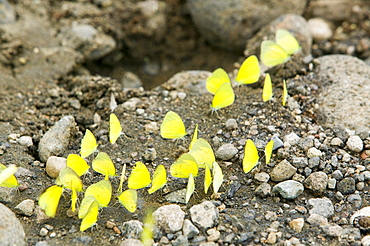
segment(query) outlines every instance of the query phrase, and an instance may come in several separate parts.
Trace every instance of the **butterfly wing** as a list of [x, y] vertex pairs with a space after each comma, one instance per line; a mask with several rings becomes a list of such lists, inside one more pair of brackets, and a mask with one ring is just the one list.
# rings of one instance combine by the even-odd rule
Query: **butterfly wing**
[[212, 109], [214, 110], [218, 110], [225, 107], [229, 106], [233, 104], [235, 99], [235, 95], [233, 91], [232, 87], [230, 83], [223, 83], [225, 84], [221, 85], [214, 96], [211, 106]]
[[289, 58], [288, 54], [282, 47], [278, 45], [274, 42], [272, 41], [266, 40], [261, 42], [261, 53], [260, 58], [264, 65], [271, 67], [285, 63]]
[[194, 177], [198, 175], [198, 166], [196, 161], [194, 157], [187, 153], [184, 153], [171, 165], [170, 170], [171, 174], [173, 177], [184, 178], [188, 178], [191, 173]]
[[88, 172], [89, 166], [85, 160], [83, 158], [76, 154], [69, 154], [67, 158], [67, 166], [74, 170], [78, 176], [80, 176]]
[[269, 74], [267, 72], [264, 82], [262, 97], [264, 102], [268, 101], [272, 98], [273, 94], [272, 89], [272, 84], [271, 79]]
[[270, 140], [266, 146], [265, 149], [265, 153], [266, 163], [267, 165], [270, 161], [274, 145], [274, 140]]
[[194, 144], [192, 149], [188, 153], [193, 156], [197, 163], [199, 168], [203, 168], [207, 165], [211, 168], [215, 160], [215, 156], [212, 148], [209, 143], [205, 139], [199, 138]]
[[120, 203], [130, 212], [132, 213], [136, 211], [137, 205], [137, 192], [138, 191], [129, 189], [129, 190], [124, 191], [118, 198]]
[[247, 58], [242, 64], [237, 74], [236, 79], [239, 83], [240, 84], [251, 84], [256, 82], [259, 80], [260, 72], [260, 68], [259, 64], [258, 59], [255, 55], [252, 55]]
[[44, 210], [46, 215], [50, 217], [55, 217], [55, 216], [59, 202], [61, 196], [63, 191], [63, 188], [57, 185], [53, 185], [45, 190], [41, 195], [39, 198], [38, 203], [40, 207]]
[[165, 167], [162, 165], [158, 165], [153, 175], [152, 185], [150, 189], [148, 189], [148, 193], [151, 194], [160, 189], [167, 183], [167, 175]]
[[223, 181], [223, 175], [222, 170], [216, 161], [215, 163], [214, 161], [213, 166], [213, 189], [215, 194], [217, 193]]
[[78, 215], [79, 219], [83, 219], [86, 215], [87, 214], [92, 203], [96, 201], [97, 203], [97, 201], [94, 196], [90, 195], [87, 195], [82, 199], [81, 204], [79, 208]]
[[108, 155], [104, 152], [99, 152], [99, 153], [96, 157], [92, 162], [92, 168], [97, 172], [103, 175], [114, 176], [116, 175], [116, 170], [114, 165], [112, 161]]
[[192, 139], [189, 145], [189, 150], [190, 150], [192, 149], [195, 142], [197, 141], [198, 137], [198, 124], [196, 124], [192, 138]]
[[122, 192], [123, 183], [126, 179], [125, 173], [126, 171], [126, 165], [125, 163], [122, 169], [120, 180], [119, 186], [118, 188], [118, 192], [122, 193], [120, 192]]
[[248, 139], [246, 142], [244, 150], [243, 167], [244, 172], [247, 173], [255, 167], [258, 163], [259, 158], [257, 149], [254, 143], [251, 139]]
[[184, 137], [187, 133], [186, 132], [185, 126], [180, 116], [176, 113], [172, 111], [169, 111], [165, 116], [160, 128], [160, 133], [162, 138], [169, 139], [176, 139]]
[[74, 170], [69, 167], [64, 167], [60, 172], [55, 182], [56, 184], [68, 189], [73, 190], [80, 192], [83, 190], [83, 185], [81, 180]]
[[190, 198], [194, 192], [195, 188], [195, 184], [193, 175], [191, 174], [190, 173], [188, 180], [188, 182], [186, 192], [185, 202], [188, 203], [188, 202], [190, 199]]
[[6, 165], [0, 164], [0, 186], [3, 187], [13, 188], [19, 186], [19, 184], [15, 176], [14, 175], [17, 171], [18, 169], [19, 168], [14, 165], [9, 165], [9, 167], [4, 166]]
[[81, 149], [80, 154], [82, 158], [86, 158], [87, 157], [97, 150], [98, 145], [95, 137], [91, 131], [87, 129], [83, 138], [81, 142]]
[[147, 186], [151, 183], [150, 173], [146, 166], [146, 165], [141, 162], [136, 162], [136, 164], [134, 168], [132, 170], [131, 174], [128, 179], [128, 188], [131, 189], [139, 189], [143, 188]]
[[209, 188], [212, 182], [212, 179], [210, 167], [207, 164], [205, 167], [204, 185], [204, 190], [207, 195], [207, 193]]
[[291, 55], [297, 53], [301, 48], [296, 38], [288, 31], [284, 29], [278, 29], [275, 37], [276, 44], [283, 48], [288, 55]]
[[282, 101], [282, 105], [285, 106], [286, 104], [288, 94], [287, 89], [286, 82], [287, 81], [283, 80], [283, 86]]
[[107, 207], [111, 199], [112, 193], [112, 188], [111, 184], [109, 180], [102, 180], [98, 182], [89, 186], [86, 190], [85, 192], [85, 196], [89, 196], [90, 195], [94, 197], [97, 201], [99, 205], [99, 207]]
[[88, 210], [88, 211], [84, 217], [81, 222], [80, 229], [80, 231], [84, 231], [89, 228], [93, 226], [96, 222], [98, 217], [98, 214], [99, 206], [97, 201], [93, 201], [90, 206]]
[[122, 129], [120, 122], [117, 117], [113, 112], [111, 115], [110, 113], [110, 118], [109, 123], [110, 121], [109, 135], [109, 139], [112, 144], [114, 144], [120, 135], [121, 135]]
[[222, 84], [226, 83], [230, 83], [230, 80], [228, 75], [225, 70], [221, 69], [223, 68], [218, 68], [207, 78], [206, 83], [206, 88], [211, 94], [215, 94]]

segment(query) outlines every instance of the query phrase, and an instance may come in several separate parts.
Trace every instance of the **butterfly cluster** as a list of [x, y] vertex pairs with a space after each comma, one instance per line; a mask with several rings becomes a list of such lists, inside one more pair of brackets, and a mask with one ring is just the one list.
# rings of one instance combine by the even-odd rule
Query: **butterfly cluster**
[[7, 167], [4, 165], [0, 163], [0, 187], [3, 187], [14, 188], [19, 186], [19, 184], [15, 176], [14, 175], [17, 171], [18, 169], [19, 168], [14, 165], [9, 165], [9, 167]]

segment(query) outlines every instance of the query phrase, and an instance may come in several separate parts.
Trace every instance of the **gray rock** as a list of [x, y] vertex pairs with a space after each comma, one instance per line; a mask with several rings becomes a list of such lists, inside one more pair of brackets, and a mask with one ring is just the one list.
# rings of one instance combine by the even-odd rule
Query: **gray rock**
[[347, 146], [350, 150], [358, 153], [362, 151], [363, 149], [363, 143], [362, 139], [358, 136], [354, 135], [356, 136], [350, 136], [348, 139], [346, 144]]
[[238, 152], [238, 149], [232, 144], [225, 144], [221, 146], [220, 146], [216, 152], [216, 154], [215, 152], [216, 158], [223, 160], [229, 160], [235, 156]]
[[270, 139], [274, 141], [273, 151], [274, 150], [275, 150], [284, 146], [284, 144], [282, 140], [277, 136], [274, 135], [274, 136]]
[[178, 236], [175, 240], [172, 241], [172, 245], [175, 246], [185, 246], [189, 245], [188, 240], [188, 238], [186, 236], [182, 235]]
[[225, 123], [225, 125], [226, 129], [231, 130], [237, 129], [238, 127], [238, 125], [236, 119], [228, 119]]
[[166, 200], [169, 202], [173, 203], [177, 203], [186, 204], [185, 199], [186, 193], [186, 189], [180, 189], [182, 190], [177, 190], [166, 195], [165, 196]]
[[309, 211], [310, 215], [313, 214], [318, 214], [326, 218], [327, 218], [333, 215], [334, 213], [334, 208], [332, 203], [330, 199], [326, 198], [319, 198], [315, 199], [313, 198], [308, 200], [308, 205], [312, 207], [311, 208]]
[[336, 187], [336, 182], [337, 182], [335, 178], [328, 178], [328, 184], [327, 185], [328, 189], [335, 189]]
[[296, 173], [297, 169], [297, 168], [291, 165], [287, 160], [283, 160], [272, 169], [270, 173], [271, 180], [277, 182], [286, 180], [290, 178]]
[[[319, 80], [323, 82], [322, 91], [318, 96], [318, 100], [320, 101], [320, 111], [322, 112], [324, 121], [322, 123], [329, 127], [338, 126], [345, 127], [354, 130], [365, 128], [368, 132], [370, 129], [370, 118], [362, 117], [368, 113], [367, 101], [370, 96], [370, 85], [366, 78], [370, 76], [370, 67], [366, 63], [359, 59], [351, 56], [341, 55], [328, 55], [318, 58], [319, 65], [315, 72], [317, 75]], [[347, 65], [351, 63], [351, 67]]]
[[194, 237], [199, 234], [199, 230], [195, 227], [191, 221], [187, 219], [185, 219], [183, 225], [182, 232], [183, 230], [183, 235], [190, 239]]
[[330, 175], [338, 181], [342, 180], [343, 179], [343, 175], [341, 171], [340, 170], [336, 170]]
[[323, 226], [327, 226], [329, 225], [328, 220], [328, 219], [321, 215], [315, 213], [311, 214], [307, 219], [307, 222], [313, 226], [318, 226], [316, 227]]
[[324, 232], [325, 233], [329, 236], [334, 237], [341, 237], [343, 234], [343, 228], [341, 226], [337, 225], [334, 225], [330, 226], [323, 226], [322, 229]]
[[362, 199], [360, 195], [358, 194], [350, 194], [352, 195], [348, 195], [347, 199], [348, 203], [352, 205], [351, 207], [358, 209], [359, 208], [362, 206]]
[[4, 24], [11, 23], [15, 22], [16, 18], [15, 12], [13, 8], [8, 2], [7, 0], [0, 0], [0, 24]]
[[344, 195], [346, 195], [354, 193], [356, 191], [355, 180], [351, 177], [347, 177], [338, 182], [337, 186], [337, 190], [343, 194]]
[[4, 187], [0, 187], [0, 202], [4, 203], [8, 203], [14, 201], [15, 197], [17, 194], [17, 189], [15, 189]]
[[218, 219], [219, 215], [218, 211], [216, 207], [213, 203], [209, 201], [206, 201], [200, 204], [196, 205], [195, 205], [190, 208], [190, 213], [191, 219], [195, 225], [199, 227], [204, 230], [211, 228], [217, 225], [218, 223]]
[[215, 241], [219, 240], [219, 239], [221, 235], [220, 231], [216, 230], [218, 229], [212, 228], [207, 230], [208, 238], [207, 236], [207, 241]]
[[292, 162], [293, 165], [298, 168], [304, 168], [308, 166], [308, 159], [304, 157], [300, 157], [294, 156]]
[[121, 85], [122, 83], [123, 88], [138, 88], [143, 87], [143, 84], [139, 77], [135, 74], [131, 72], [125, 72], [121, 80]]
[[35, 246], [49, 246], [48, 242], [46, 241], [40, 241], [36, 243]]
[[283, 198], [288, 199], [293, 199], [297, 198], [300, 194], [302, 194], [304, 190], [304, 186], [299, 182], [292, 180], [286, 180], [288, 181], [284, 181], [274, 186], [272, 190], [273, 193], [281, 195]]
[[144, 246], [142, 242], [138, 239], [137, 239], [129, 238], [131, 239], [126, 239], [120, 243], [120, 246]]
[[288, 144], [289, 145], [294, 145], [298, 144], [299, 140], [300, 142], [300, 137], [295, 133], [291, 133], [285, 136], [284, 137], [284, 143]]
[[172, 77], [165, 83], [160, 86], [160, 90], [166, 92], [166, 94], [171, 90], [179, 90], [184, 91], [189, 94], [205, 94], [209, 93], [206, 89], [205, 82], [206, 84], [206, 80], [211, 74], [212, 73], [208, 71], [196, 70], [191, 70], [187, 71], [179, 72]]
[[305, 1], [293, 1], [285, 0], [278, 2], [265, 2], [261, 1], [251, 2], [246, 2], [234, 0], [219, 1], [215, 0], [188, 0], [188, 6], [193, 20], [200, 32], [212, 44], [230, 50], [240, 50], [244, 48], [246, 41], [252, 37], [255, 32], [268, 23], [279, 16], [285, 13], [291, 13], [302, 14], [305, 6]]
[[319, 42], [327, 40], [331, 38], [333, 34], [333, 32], [331, 28], [329, 23], [324, 19], [320, 18], [313, 18], [308, 20], [308, 26], [310, 30], [312, 37], [315, 42]]
[[24, 200], [15, 207], [14, 209], [17, 214], [28, 216], [32, 216], [34, 211], [35, 206], [35, 202], [34, 201], [30, 199], [25, 199], [27, 200]]
[[344, 143], [343, 142], [340, 138], [336, 137], [332, 139], [330, 143], [332, 146], [343, 146]]
[[129, 220], [131, 221], [124, 222], [121, 229], [122, 235], [126, 238], [139, 239], [140, 237], [140, 235], [143, 230], [143, 223], [137, 220]]
[[45, 171], [51, 178], [57, 178], [61, 170], [65, 167], [66, 167], [66, 158], [62, 157], [51, 156], [47, 159]]
[[315, 172], [311, 174], [310, 174], [306, 180], [304, 182], [305, 187], [312, 190], [313, 191], [320, 194], [321, 193], [325, 191], [327, 186], [328, 181], [328, 177], [326, 173], [322, 172]]
[[313, 148], [308, 149], [307, 153], [307, 157], [310, 158], [316, 157], [320, 157], [322, 156], [322, 152], [316, 148], [315, 147], [311, 147]]
[[308, 16], [319, 17], [323, 18], [330, 21], [340, 22], [346, 20], [351, 17], [350, 16], [351, 14], [353, 9], [358, 3], [351, 0], [331, 1], [321, 0], [318, 0], [314, 1], [309, 1], [308, 5], [307, 6], [306, 13]]
[[267, 183], [263, 182], [265, 183], [260, 184], [255, 190], [255, 194], [261, 197], [266, 197], [270, 195], [271, 193], [271, 185]]
[[261, 182], [268, 182], [268, 181], [270, 178], [269, 174], [265, 172], [258, 172], [260, 173], [256, 173], [254, 176], [255, 179]]
[[178, 205], [166, 205], [157, 209], [153, 214], [155, 218], [157, 226], [162, 229], [166, 231], [166, 233], [174, 233], [182, 229], [183, 224], [184, 220], [185, 214]]
[[313, 157], [309, 159], [308, 162], [308, 167], [312, 169], [313, 168], [318, 167], [320, 164], [320, 158], [318, 157]]
[[4, 205], [0, 203], [0, 241], [2, 245], [22, 246], [26, 245], [25, 240], [25, 233], [22, 225], [13, 212], [8, 208]]
[[32, 137], [28, 136], [22, 136], [16, 141], [21, 145], [26, 146], [30, 147], [28, 146], [33, 146], [33, 144]]
[[47, 131], [41, 139], [39, 145], [39, 157], [42, 162], [46, 162], [49, 157], [53, 155], [57, 156], [61, 156], [65, 153], [68, 148], [73, 129], [75, 128], [75, 121], [73, 116], [65, 116], [58, 121], [54, 126]]

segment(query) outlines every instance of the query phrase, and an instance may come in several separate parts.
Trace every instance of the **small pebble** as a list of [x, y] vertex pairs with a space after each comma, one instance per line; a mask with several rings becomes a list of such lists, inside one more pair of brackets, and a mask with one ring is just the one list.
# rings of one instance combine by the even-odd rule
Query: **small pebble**
[[331, 200], [327, 198], [320, 198], [314, 199], [316, 198], [312, 198], [308, 200], [308, 205], [312, 207], [311, 208], [309, 211], [310, 214], [318, 214], [326, 218], [327, 218], [333, 215], [334, 213], [334, 207]]
[[269, 178], [270, 180], [270, 175], [268, 173], [264, 172], [258, 172], [260, 173], [256, 173], [254, 176], [255, 179], [261, 182], [268, 182]]
[[288, 144], [290, 146], [298, 144], [298, 143], [300, 139], [300, 138], [297, 134], [293, 133], [291, 133], [285, 136], [284, 137], [284, 144]]
[[354, 193], [356, 191], [355, 180], [351, 177], [347, 177], [338, 182], [337, 186], [337, 190], [341, 192], [344, 195], [346, 195]]
[[195, 205], [190, 208], [190, 213], [191, 219], [196, 226], [201, 228], [202, 229], [206, 229], [214, 227], [218, 222], [218, 220], [219, 214], [217, 209], [213, 203], [209, 201], [206, 201], [200, 204], [196, 205]]
[[313, 226], [317, 226], [317, 227], [321, 226], [325, 226], [329, 225], [328, 220], [328, 219], [321, 215], [313, 213], [314, 214], [312, 214], [307, 218], [307, 222]]
[[65, 167], [66, 167], [66, 158], [62, 157], [50, 156], [47, 161], [46, 163], [46, 167], [45, 169], [47, 174], [52, 178], [57, 178], [59, 174], [60, 171]]
[[355, 135], [356, 136], [350, 136], [348, 139], [346, 144], [347, 146], [351, 151], [359, 153], [360, 152], [363, 150], [363, 142], [361, 138], [359, 136]]
[[238, 153], [238, 149], [232, 144], [223, 144], [223, 145], [219, 147], [215, 154], [216, 154], [216, 158], [223, 160], [229, 160], [235, 156]]
[[226, 129], [231, 130], [237, 129], [238, 127], [237, 121], [234, 119], [228, 119], [225, 124]]
[[327, 186], [328, 181], [328, 177], [326, 173], [322, 172], [315, 172], [309, 175], [309, 176], [304, 182], [305, 187], [317, 193], [321, 193], [325, 191]]
[[33, 146], [33, 142], [32, 137], [28, 136], [22, 136], [16, 141], [21, 145], [26, 146], [28, 147]]
[[289, 222], [289, 226], [293, 229], [298, 233], [300, 233], [302, 231], [304, 224], [304, 218], [296, 218], [298, 219], [293, 219], [293, 220]]
[[276, 194], [280, 194], [283, 198], [288, 199], [294, 199], [298, 197], [304, 190], [304, 185], [299, 182], [292, 180], [286, 180], [288, 181], [284, 181], [278, 184], [273, 187], [272, 192]]
[[178, 92], [178, 95], [177, 95], [179, 99], [183, 100], [184, 99], [186, 98], [187, 94], [184, 92]]
[[48, 234], [48, 230], [45, 228], [41, 228], [40, 232], [39, 233], [40, 236], [44, 237]]
[[310, 158], [316, 157], [320, 157], [322, 156], [322, 152], [316, 148], [314, 147], [313, 147], [309, 149], [307, 153], [307, 157]]
[[279, 163], [271, 170], [270, 175], [271, 180], [276, 182], [285, 180], [289, 179], [296, 173], [297, 169], [297, 168], [291, 165], [287, 160], [284, 160]]
[[32, 216], [34, 211], [35, 205], [34, 201], [30, 199], [26, 199], [17, 205], [14, 209], [17, 214], [28, 216]]

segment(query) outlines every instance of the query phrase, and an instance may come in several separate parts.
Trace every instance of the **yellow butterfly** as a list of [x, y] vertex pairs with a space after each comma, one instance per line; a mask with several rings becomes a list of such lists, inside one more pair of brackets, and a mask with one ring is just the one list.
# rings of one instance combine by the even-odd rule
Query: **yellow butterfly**
[[112, 161], [108, 155], [104, 152], [99, 152], [99, 153], [96, 157], [92, 162], [92, 168], [97, 172], [103, 175], [105, 175], [105, 179], [108, 179], [109, 176], [115, 176], [116, 174], [116, 170], [114, 165]]
[[171, 174], [173, 177], [184, 178], [188, 178], [191, 173], [194, 177], [198, 175], [198, 165], [194, 157], [187, 153], [184, 153], [171, 165], [170, 170]]
[[274, 140], [270, 140], [266, 146], [265, 147], [265, 160], [267, 165], [270, 161], [274, 145]]
[[98, 182], [89, 186], [86, 190], [85, 192], [85, 196], [90, 196], [88, 195], [94, 196], [94, 197], [97, 201], [99, 205], [99, 207], [107, 207], [111, 199], [112, 193], [112, 188], [111, 184], [109, 180], [102, 180]]
[[97, 201], [95, 200], [96, 201], [92, 201], [86, 213], [81, 222], [80, 229], [82, 232], [96, 224], [97, 218], [98, 218], [98, 214], [99, 206]]
[[223, 181], [223, 175], [222, 170], [216, 161], [215, 163], [214, 161], [213, 166], [213, 189], [215, 194], [217, 193]]
[[39, 206], [44, 210], [46, 215], [50, 217], [55, 217], [60, 198], [63, 192], [63, 188], [57, 185], [53, 185], [45, 190], [40, 196], [38, 202]]
[[215, 156], [211, 146], [210, 145], [205, 139], [201, 138], [199, 138], [194, 144], [192, 148], [189, 152], [190, 155], [193, 156], [197, 163], [199, 168], [203, 168], [207, 165], [211, 168], [215, 160]]
[[148, 189], [148, 193], [151, 194], [160, 189], [167, 183], [167, 175], [165, 167], [162, 165], [158, 165], [153, 175], [152, 184], [150, 189]]
[[258, 59], [255, 55], [252, 55], [247, 58], [242, 64], [237, 74], [236, 81], [240, 84], [251, 84], [256, 82], [259, 80], [260, 72], [260, 68], [259, 64]]
[[286, 102], [288, 94], [287, 89], [286, 82], [287, 81], [283, 80], [283, 86], [282, 101], [282, 105], [285, 106], [286, 104]]
[[86, 158], [87, 157], [97, 150], [98, 145], [95, 137], [91, 131], [87, 129], [83, 138], [81, 142], [81, 149], [80, 154], [82, 158]]
[[79, 219], [83, 219], [87, 214], [92, 203], [95, 202], [98, 204], [98, 203], [94, 196], [92, 195], [84, 195], [86, 196], [82, 199], [81, 204], [79, 208], [78, 215]]
[[67, 166], [74, 170], [78, 176], [80, 176], [88, 172], [89, 166], [85, 160], [83, 158], [76, 154], [71, 154], [69, 155], [68, 155], [66, 163], [67, 163]]
[[272, 89], [272, 85], [270, 76], [267, 72], [264, 82], [264, 84], [262, 96], [264, 102], [265, 102], [271, 99], [273, 95]]
[[118, 192], [122, 193], [120, 192], [122, 192], [123, 183], [126, 179], [125, 173], [126, 171], [126, 165], [125, 163], [122, 169], [120, 180], [119, 186], [118, 188]]
[[74, 170], [69, 167], [64, 167], [60, 172], [55, 182], [56, 184], [68, 189], [73, 190], [80, 192], [83, 190], [83, 185], [81, 180]]
[[191, 150], [195, 142], [197, 141], [198, 137], [198, 124], [196, 124], [192, 138], [192, 139], [189, 145], [189, 150]]
[[18, 169], [19, 168], [14, 165], [9, 165], [9, 167], [7, 167], [4, 165], [0, 163], [0, 186], [5, 187], [14, 188], [18, 186], [19, 186], [19, 184], [15, 176], [14, 175], [17, 171]]
[[211, 107], [212, 111], [216, 111], [220, 109], [224, 108], [233, 104], [235, 99], [235, 95], [232, 88], [231, 83], [223, 83], [216, 92], [212, 101]]
[[258, 163], [259, 157], [257, 149], [254, 143], [251, 139], [248, 139], [246, 142], [244, 150], [243, 167], [244, 172], [247, 173], [253, 169]]
[[228, 75], [225, 70], [221, 69], [223, 68], [218, 68], [207, 78], [206, 83], [206, 88], [211, 94], [215, 94], [220, 87], [225, 83], [229, 83], [230, 85], [230, 80]]
[[183, 137], [188, 134], [187, 133], [183, 122], [180, 116], [176, 113], [172, 111], [169, 111], [165, 116], [160, 128], [160, 133], [162, 138], [169, 139], [178, 139]]
[[195, 185], [194, 178], [192, 173], [190, 173], [188, 180], [188, 182], [186, 192], [185, 202], [188, 203], [189, 200], [195, 189]]
[[204, 185], [204, 190], [207, 195], [207, 193], [209, 188], [212, 182], [212, 179], [210, 167], [207, 164], [205, 167]]
[[140, 236], [140, 240], [144, 246], [151, 246], [154, 244], [153, 237], [153, 233], [155, 226], [155, 221], [152, 213], [148, 213], [145, 218], [144, 223], [143, 231], [142, 231]]
[[114, 113], [111, 113], [109, 123], [110, 121], [109, 138], [111, 143], [114, 144], [118, 138], [121, 134], [122, 132], [122, 128], [120, 122], [117, 117]]
[[132, 213], [136, 211], [137, 205], [137, 191], [135, 190], [130, 189], [125, 191], [118, 197], [120, 203], [130, 212]]
[[261, 55], [260, 57], [262, 61], [266, 66], [270, 67], [285, 63], [289, 59], [291, 55], [299, 51], [300, 47], [298, 42], [292, 34], [286, 30], [282, 29], [278, 29], [276, 33], [275, 39], [276, 43], [272, 41], [263, 41], [261, 44]]
[[131, 174], [128, 179], [128, 188], [131, 189], [140, 189], [148, 186], [151, 182], [150, 173], [147, 168], [146, 165], [141, 162], [136, 162], [135, 165], [136, 166], [132, 169]]

